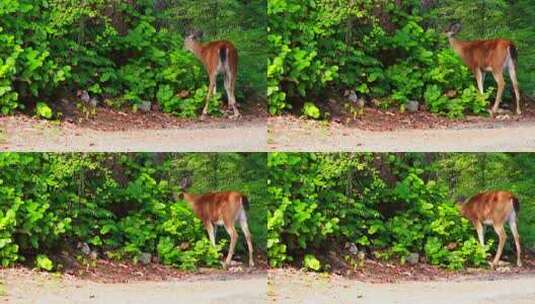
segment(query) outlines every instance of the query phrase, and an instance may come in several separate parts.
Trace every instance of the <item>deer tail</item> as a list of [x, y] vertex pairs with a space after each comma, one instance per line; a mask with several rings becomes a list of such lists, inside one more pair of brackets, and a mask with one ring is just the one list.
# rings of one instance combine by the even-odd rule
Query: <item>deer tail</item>
[[520, 205], [519, 200], [518, 198], [513, 196], [512, 199], [513, 206], [516, 214], [518, 215], [520, 209]]
[[227, 52], [228, 50], [226, 46], [222, 46], [219, 50], [219, 54], [221, 65], [224, 66], [227, 60]]
[[242, 195], [242, 204], [243, 208], [247, 211], [249, 210], [249, 201], [247, 197], [248, 196]]
[[518, 52], [516, 46], [514, 44], [510, 44], [509, 49], [510, 54], [511, 58], [515, 64], [516, 64], [518, 56]]

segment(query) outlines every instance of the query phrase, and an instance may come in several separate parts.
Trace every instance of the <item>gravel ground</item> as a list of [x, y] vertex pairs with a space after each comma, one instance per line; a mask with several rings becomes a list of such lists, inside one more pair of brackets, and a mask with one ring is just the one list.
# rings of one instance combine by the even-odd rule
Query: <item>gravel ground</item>
[[269, 118], [268, 127], [268, 146], [270, 151], [316, 151], [325, 152], [348, 151], [397, 152], [508, 152], [535, 151], [535, 122], [518, 122], [504, 124], [500, 122], [451, 127], [442, 129], [400, 129], [389, 131], [372, 131], [349, 127], [341, 124], [294, 119], [286, 117]]
[[6, 151], [48, 151], [53, 152], [88, 151], [125, 152], [133, 151], [148, 152], [257, 152], [266, 151], [266, 119], [257, 119], [249, 121], [235, 121], [191, 124], [181, 128], [175, 127], [159, 129], [141, 129], [114, 131], [97, 130], [68, 123], [57, 123], [20, 117], [0, 117], [0, 127], [3, 131], [0, 135], [0, 149]]
[[374, 304], [390, 303], [405, 304], [426, 304], [430, 303], [437, 304], [490, 304], [495, 303], [506, 304], [523, 304], [534, 303], [535, 295], [535, 275], [519, 275], [495, 279], [457, 279], [453, 281], [442, 280], [421, 282], [409, 281], [394, 283], [368, 283], [335, 276], [319, 275], [300, 272], [275, 271], [270, 274], [268, 292], [269, 303], [282, 303], [287, 304], [294, 303], [313, 304], [348, 303], [363, 304], [367, 303]]

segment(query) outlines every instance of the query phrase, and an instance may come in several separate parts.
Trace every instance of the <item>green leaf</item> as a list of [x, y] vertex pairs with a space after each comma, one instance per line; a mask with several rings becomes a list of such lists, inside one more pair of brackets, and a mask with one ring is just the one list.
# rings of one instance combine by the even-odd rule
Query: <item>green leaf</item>
[[311, 270], [318, 271], [319, 271], [321, 267], [321, 263], [320, 262], [314, 255], [308, 254], [304, 256], [304, 267]]
[[50, 271], [53, 269], [53, 262], [45, 255], [44, 255], [41, 254], [36, 257], [36, 267], [43, 270]]

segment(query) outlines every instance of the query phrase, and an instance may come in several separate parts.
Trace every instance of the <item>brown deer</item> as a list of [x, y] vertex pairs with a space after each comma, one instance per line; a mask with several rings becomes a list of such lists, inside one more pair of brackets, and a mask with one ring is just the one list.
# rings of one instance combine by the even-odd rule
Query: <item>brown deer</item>
[[229, 250], [224, 265], [226, 267], [230, 265], [238, 238], [238, 233], [235, 228], [235, 222], [238, 221], [246, 239], [249, 256], [249, 266], [254, 267], [252, 238], [248, 227], [246, 210], [247, 211], [249, 207], [249, 203], [247, 197], [241, 193], [232, 191], [222, 192], [206, 193], [200, 195], [184, 192], [191, 184], [190, 178], [184, 178], [181, 183], [182, 194], [181, 192], [178, 198], [186, 200], [198, 218], [202, 221], [204, 226], [208, 233], [209, 239], [214, 247], [216, 244], [216, 230], [218, 225], [224, 226], [231, 239]]
[[517, 50], [515, 46], [510, 40], [501, 39], [466, 41], [462, 41], [455, 38], [456, 34], [461, 30], [461, 23], [453, 23], [444, 31], [448, 37], [449, 43], [452, 48], [461, 58], [473, 73], [474, 73], [479, 91], [483, 94], [483, 84], [486, 72], [491, 71], [498, 86], [497, 94], [494, 105], [491, 110], [491, 115], [497, 112], [500, 104], [505, 86], [503, 71], [507, 68], [511, 79], [516, 99], [516, 114], [521, 116], [520, 101], [520, 96], [516, 74], [516, 70]]
[[507, 221], [513, 235], [516, 247], [517, 261], [517, 266], [522, 267], [521, 255], [520, 237], [517, 228], [517, 218], [519, 211], [519, 201], [511, 192], [505, 191], [488, 191], [477, 194], [464, 202], [460, 201], [458, 205], [461, 214], [473, 223], [477, 232], [480, 244], [484, 247], [484, 225], [492, 225], [499, 238], [499, 242], [497, 251], [491, 266], [495, 267], [498, 263], [502, 254], [505, 242], [507, 237], [504, 226]]
[[209, 76], [209, 85], [206, 99], [206, 103], [202, 113], [201, 119], [205, 118], [207, 114], [209, 101], [216, 92], [217, 75], [222, 73], [224, 77], [224, 85], [227, 95], [229, 106], [233, 110], [233, 114], [232, 118], [238, 118], [240, 114], [237, 107], [235, 97], [235, 86], [237, 74], [238, 58], [238, 52], [231, 42], [224, 40], [213, 41], [205, 44], [199, 42], [202, 36], [202, 31], [193, 31], [188, 34], [184, 40], [184, 48], [192, 52], [203, 64]]

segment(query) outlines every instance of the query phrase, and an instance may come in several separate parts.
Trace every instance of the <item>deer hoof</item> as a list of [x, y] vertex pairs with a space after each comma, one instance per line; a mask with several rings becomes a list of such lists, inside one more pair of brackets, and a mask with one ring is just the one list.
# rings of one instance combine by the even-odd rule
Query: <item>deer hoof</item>
[[205, 113], [203, 113], [200, 117], [199, 119], [202, 121], [205, 121], [207, 118], [207, 114]]
[[522, 262], [518, 261], [517, 263], [517, 267], [522, 267], [523, 266]]
[[520, 116], [522, 114], [521, 111], [517, 110], [516, 113], [516, 115]]
[[238, 120], [241, 116], [241, 114], [239, 113], [235, 113], [231, 116], [229, 117], [233, 120]]

